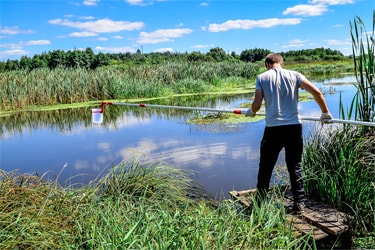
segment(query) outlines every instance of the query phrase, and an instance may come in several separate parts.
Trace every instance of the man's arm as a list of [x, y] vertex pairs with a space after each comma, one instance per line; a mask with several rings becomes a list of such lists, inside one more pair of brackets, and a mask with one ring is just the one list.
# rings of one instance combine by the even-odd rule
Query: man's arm
[[300, 87], [310, 93], [313, 97], [316, 102], [319, 106], [321, 110], [322, 113], [326, 113], [329, 112], [323, 93], [314, 85], [309, 81], [305, 79], [305, 80], [301, 82]]
[[309, 81], [305, 79], [305, 80], [301, 82], [300, 87], [304, 89], [313, 95], [314, 99], [319, 106], [321, 110], [322, 114], [321, 113], [320, 119], [322, 126], [326, 121], [327, 120], [334, 118], [333, 117], [329, 111], [324, 97], [323, 93]]
[[262, 102], [263, 98], [263, 91], [261, 89], [257, 89], [255, 92], [254, 98], [251, 109], [252, 109], [252, 110], [255, 114], [261, 107]]

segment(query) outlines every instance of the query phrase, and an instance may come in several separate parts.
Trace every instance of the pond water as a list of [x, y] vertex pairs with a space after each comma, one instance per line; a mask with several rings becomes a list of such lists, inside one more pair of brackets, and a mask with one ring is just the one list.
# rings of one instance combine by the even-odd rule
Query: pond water
[[[59, 177], [59, 182], [63, 185], [77, 186], [85, 184], [106, 172], [113, 166], [141, 154], [140, 160], [146, 162], [163, 162], [174, 167], [194, 171], [192, 177], [196, 180], [218, 199], [228, 196], [228, 191], [255, 188], [258, 169], [259, 145], [265, 124], [264, 120], [237, 124], [190, 124], [185, 121], [198, 115], [196, 111], [116, 106], [108, 106], [105, 111], [103, 124], [91, 124], [91, 108], [85, 108], [35, 112], [25, 112], [2, 118], [0, 134], [0, 168], [6, 171], [18, 171], [22, 173], [31, 173], [46, 174], [51, 178]], [[355, 93], [354, 78], [350, 76], [326, 79], [322, 81], [313, 81], [325, 94], [328, 105], [335, 118], [339, 118], [339, 106], [340, 92], [345, 105], [349, 105]], [[250, 101], [247, 95], [237, 95], [235, 96], [205, 96], [192, 102], [189, 98], [164, 100], [161, 104], [228, 109], [235, 109], [242, 103]], [[302, 116], [320, 117], [320, 110], [314, 101], [299, 103]], [[304, 132], [306, 139], [320, 127], [318, 123], [304, 121]], [[277, 165], [284, 166], [282, 153]]]

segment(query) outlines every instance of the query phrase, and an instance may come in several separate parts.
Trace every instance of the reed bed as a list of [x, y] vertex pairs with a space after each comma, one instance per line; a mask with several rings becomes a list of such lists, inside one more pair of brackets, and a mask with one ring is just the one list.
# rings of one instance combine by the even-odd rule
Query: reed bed
[[307, 76], [310, 77], [322, 76], [326, 77], [334, 74], [341, 73], [339, 74], [348, 73], [353, 73], [353, 65], [351, 61], [347, 60], [348, 61], [330, 62], [322, 62], [310, 64], [311, 63], [301, 63], [288, 65], [287, 61], [285, 64], [286, 64], [288, 68], [301, 72]]
[[357, 85], [358, 92], [356, 97], [357, 99], [357, 109], [355, 113], [355, 118], [365, 121], [375, 121], [375, 47], [375, 11], [373, 11], [373, 23], [372, 32], [366, 32], [366, 28], [360, 17], [355, 17], [354, 21], [350, 23], [350, 27], [352, 40], [352, 48], [353, 54], [354, 72], [357, 79]]
[[358, 240], [364, 241], [365, 248], [374, 248], [375, 244], [371, 237], [375, 237], [375, 139], [374, 134], [365, 134], [363, 129], [355, 127], [348, 127], [345, 129], [337, 129], [329, 131], [325, 134], [320, 132], [316, 133], [306, 144], [303, 159], [306, 191], [310, 197], [320, 200], [350, 214], [354, 217], [353, 229], [356, 234]]
[[326, 203], [331, 204], [343, 210], [355, 215], [358, 222], [357, 226], [360, 230], [364, 229], [370, 231], [374, 230], [375, 214], [375, 143], [374, 136], [364, 135], [361, 129], [354, 127], [343, 130], [338, 129], [330, 131], [325, 134], [321, 133], [316, 133], [308, 142], [305, 148], [303, 165], [306, 176], [306, 184], [308, 193], [315, 198], [320, 199]]
[[250, 211], [243, 212], [237, 203], [213, 201], [204, 189], [190, 179], [190, 173], [159, 163], [143, 164], [136, 158], [113, 168], [103, 177], [84, 187], [72, 189], [59, 186], [56, 181], [45, 181], [39, 176], [0, 172], [0, 248], [5, 249], [134, 249], [277, 249], [282, 248], [313, 249], [315, 245], [309, 239], [309, 235], [297, 238], [293, 236], [290, 225], [285, 222], [285, 211], [272, 201], [266, 202], [261, 208], [255, 207]]
[[197, 64], [184, 62], [176, 63], [168, 62], [162, 65], [115, 66], [99, 68], [95, 70], [58, 68], [53, 70], [43, 69], [12, 71], [1, 73], [0, 82], [0, 92], [4, 94], [0, 95], [0, 108], [4, 110], [20, 109], [28, 106], [41, 105], [67, 104], [97, 100], [140, 98], [167, 96], [174, 94], [200, 93], [204, 91], [211, 91], [224, 86], [228, 81], [232, 83], [231, 87], [244, 79], [254, 78], [258, 71], [257, 65], [243, 62], [233, 63], [228, 62], [218, 63], [201, 63]]
[[[363, 248], [370, 249], [375, 248], [375, 140], [375, 132], [374, 128], [345, 125], [339, 128], [324, 133], [318, 132], [308, 142], [304, 152], [303, 163], [306, 177], [305, 181], [306, 189], [309, 195], [322, 200], [352, 214], [356, 218], [353, 226], [357, 236], [355, 242]], [[342, 118], [349, 117], [358, 120], [374, 122], [375, 106], [374, 90], [375, 54], [374, 32], [375, 26], [375, 13], [374, 11], [372, 33], [366, 32], [363, 22], [359, 17], [355, 17], [354, 22], [350, 23], [351, 31], [354, 67], [354, 73], [357, 79], [356, 86], [358, 91], [347, 111], [340, 105]]]

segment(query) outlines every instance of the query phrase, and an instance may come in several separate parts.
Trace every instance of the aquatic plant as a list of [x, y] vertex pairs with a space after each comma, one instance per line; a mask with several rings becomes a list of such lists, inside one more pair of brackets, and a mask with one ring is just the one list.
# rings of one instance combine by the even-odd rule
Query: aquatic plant
[[[348, 212], [354, 216], [355, 220], [353, 227], [357, 235], [357, 243], [366, 248], [375, 248], [373, 237], [375, 230], [375, 130], [371, 127], [343, 125], [330, 131], [323, 129], [307, 140], [303, 157], [303, 164], [305, 176], [305, 186], [309, 196], [325, 201], [340, 209]], [[373, 28], [371, 38], [364, 30], [364, 26], [360, 17], [356, 17], [351, 27], [352, 42], [354, 65], [354, 71], [357, 81], [357, 92], [349, 108], [345, 110], [340, 100], [340, 116], [345, 119], [353, 117], [357, 120], [374, 122], [375, 109], [375, 92], [374, 77], [375, 67], [374, 63], [375, 53], [374, 33], [375, 23], [375, 10], [373, 16]], [[366, 37], [365, 42], [362, 37]]]
[[354, 67], [354, 72], [357, 79], [357, 83], [356, 85], [358, 92], [355, 98], [356, 109], [355, 118], [364, 121], [374, 121], [375, 117], [375, 42], [374, 38], [375, 24], [375, 10], [373, 13], [373, 25], [372, 32], [366, 32], [364, 24], [360, 17], [356, 16], [352, 24], [350, 23], [351, 36], [352, 40], [352, 47]]

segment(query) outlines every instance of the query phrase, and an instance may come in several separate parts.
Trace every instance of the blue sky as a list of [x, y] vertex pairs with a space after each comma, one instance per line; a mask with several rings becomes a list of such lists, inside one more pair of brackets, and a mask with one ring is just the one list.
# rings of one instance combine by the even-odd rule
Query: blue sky
[[182, 53], [196, 51], [204, 53], [215, 47], [219, 47], [230, 53], [234, 51], [238, 54], [247, 49], [261, 48], [277, 52], [323, 47], [341, 51], [345, 55], [351, 54], [350, 24], [357, 15], [365, 22], [367, 32], [372, 30], [372, 18], [375, 5], [375, 0], [215, 0], [49, 0], [0, 0], [0, 61], [19, 58], [24, 55], [31, 57], [35, 54], [56, 50], [68, 50], [92, 48], [94, 52], [115, 53], [136, 52], [138, 48], [144, 53], [169, 51]]

